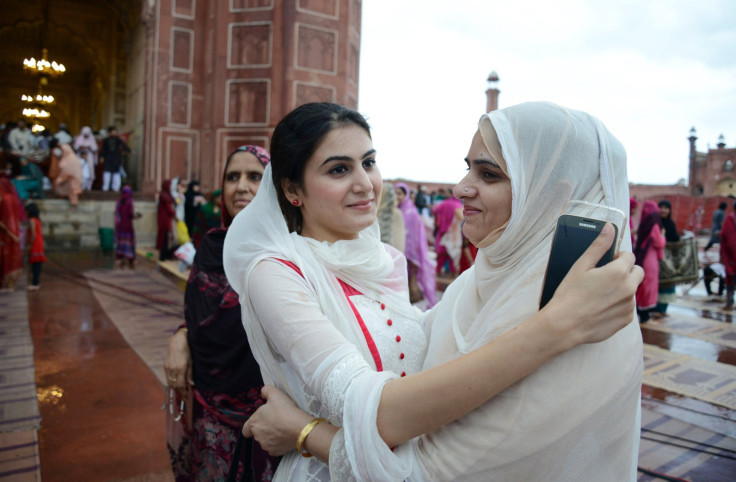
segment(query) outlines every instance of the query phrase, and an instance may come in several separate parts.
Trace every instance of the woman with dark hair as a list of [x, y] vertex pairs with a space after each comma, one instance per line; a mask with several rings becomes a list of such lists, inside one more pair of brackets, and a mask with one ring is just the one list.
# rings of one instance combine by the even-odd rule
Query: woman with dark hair
[[642, 267], [644, 271], [644, 279], [638, 288], [636, 298], [640, 324], [648, 321], [657, 306], [659, 279], [659, 263], [663, 256], [666, 241], [661, 231], [662, 223], [657, 205], [652, 201], [647, 201], [643, 203], [636, 243], [634, 249], [636, 264]]
[[725, 218], [727, 206], [727, 202], [720, 202], [718, 208], [714, 212], [712, 216], [711, 235], [709, 241], [704, 248], [704, 252], [708, 250], [715, 244], [720, 244], [720, 234]]
[[196, 180], [191, 180], [185, 193], [184, 210], [185, 223], [187, 227], [190, 237], [192, 235], [194, 224], [196, 220], [198, 211], [200, 206], [206, 204], [206, 200], [201, 193], [200, 183]]
[[[224, 273], [222, 253], [224, 240], [233, 217], [252, 201], [258, 190], [265, 166], [270, 160], [268, 152], [259, 146], [245, 145], [235, 150], [226, 160], [222, 181], [223, 203], [221, 226], [205, 234], [195, 255], [185, 294], [185, 322], [170, 339], [164, 368], [170, 387], [178, 391], [180, 397], [186, 399], [187, 392], [191, 392], [191, 427], [185, 440], [170, 440], [169, 447], [176, 480], [223, 480], [228, 473], [240, 427], [262, 402], [259, 392], [263, 384], [258, 366], [252, 354], [244, 331], [237, 294], [232, 290]], [[238, 480], [270, 481], [278, 460], [270, 457], [253, 440], [247, 440], [247, 449], [251, 454], [252, 463], [242, 459], [238, 464]], [[182, 424], [189, 417], [182, 417]]]
[[[530, 395], [538, 391], [528, 388], [522, 417], [500, 406], [499, 416], [487, 421], [545, 423], [561, 430], [521, 436], [547, 448], [546, 440], [557, 436], [565, 441], [542, 456], [535, 473], [541, 473], [558, 455], [572, 452], [582, 430], [602, 448], [598, 457], [584, 457], [585, 464], [557, 463], [573, 474], [596, 465], [610, 467], [618, 475], [635, 473], [635, 430], [641, 371], [641, 333], [631, 322], [634, 317], [633, 293], [642, 276], [629, 252], [601, 268], [592, 269], [614, 238], [609, 226], [569, 274], [548, 305], [539, 312], [536, 307], [555, 221], [567, 199], [575, 195], [617, 206], [628, 196], [624, 154], [600, 179], [617, 181], [614, 189], [599, 186], [600, 145], [609, 146], [608, 133], [587, 118], [558, 109], [543, 129], [550, 149], [529, 149], [539, 171], [563, 176], [547, 196], [512, 201], [510, 182], [480, 148], [467, 161], [473, 183], [462, 187], [463, 196], [478, 196], [481, 190], [491, 191], [487, 210], [474, 200], [472, 241], [484, 241], [496, 248], [484, 265], [491, 273], [470, 270], [455, 282], [461, 287], [432, 310], [434, 321], [423, 327], [420, 312], [409, 304], [406, 259], [395, 249], [382, 243], [375, 216], [382, 184], [368, 125], [361, 114], [331, 103], [303, 104], [282, 119], [274, 130], [271, 146], [272, 163], [266, 168], [258, 197], [234, 221], [225, 240], [224, 267], [230, 283], [239, 296], [246, 333], [265, 382], [283, 390], [304, 412], [291, 418], [297, 427], [288, 445], [297, 448], [283, 457], [274, 480], [349, 480], [357, 474], [375, 480], [404, 480], [418, 467], [390, 448], [439, 428], [479, 406], [549, 361], [555, 376], [545, 378], [549, 402]], [[454, 434], [446, 458], [461, 457], [461, 469], [494, 461], [482, 454], [493, 431], [471, 421], [458, 424], [481, 434], [473, 438]], [[581, 151], [578, 137], [570, 139], [551, 170], [547, 158], [560, 152], [553, 144], [584, 128], [587, 150]], [[580, 152], [575, 159], [590, 171], [573, 193], [567, 175], [577, 180], [578, 163], [564, 169], [566, 155]], [[509, 169], [525, 194], [538, 185], [522, 184], [526, 166], [515, 160]], [[512, 216], [512, 205], [540, 222], [511, 222], [504, 238], [503, 221]], [[625, 333], [595, 346], [578, 348], [558, 364], [553, 358], [576, 345], [602, 341], [623, 327]], [[494, 323], [499, 304], [524, 292], [520, 303], [507, 303], [501, 327]], [[522, 276], [500, 263], [510, 257], [510, 267], [524, 259], [531, 270]], [[513, 142], [514, 136], [503, 113], [493, 113], [504, 126], [504, 142]], [[534, 416], [534, 404], [554, 404], [558, 412]], [[586, 391], [574, 377], [584, 369], [595, 389]], [[548, 111], [522, 110], [529, 125]], [[559, 389], [560, 378], [577, 387], [574, 397]], [[593, 430], [600, 419], [607, 431]], [[601, 417], [613, 404], [614, 415]], [[504, 480], [539, 480], [539, 476]], [[423, 362], [435, 366], [420, 372]], [[535, 282], [524, 279], [533, 273]], [[533, 139], [536, 132], [523, 133]]]
[[43, 177], [43, 173], [36, 163], [31, 161], [26, 156], [20, 156], [20, 162], [21, 168], [19, 176], [15, 177], [12, 181], [22, 201], [25, 201], [30, 198], [44, 198]]
[[158, 196], [157, 225], [157, 232], [156, 249], [159, 250], [159, 260], [164, 261], [172, 258], [172, 254], [176, 246], [174, 246], [174, 226], [173, 222], [175, 218], [175, 201], [171, 193], [171, 180], [167, 179], [162, 182], [161, 189]]
[[28, 245], [29, 263], [31, 267], [32, 277], [31, 283], [26, 290], [33, 291], [40, 289], [40, 276], [43, 263], [47, 261], [45, 254], [45, 249], [40, 218], [40, 212], [37, 204], [33, 203], [29, 203], [25, 207], [29, 222], [28, 227]]
[[[672, 216], [672, 208], [671, 203], [667, 200], [661, 200], [658, 205], [662, 226], [663, 234], [665, 238], [666, 242], [676, 242], [680, 241], [680, 236]], [[657, 305], [652, 315], [653, 318], [660, 318], [668, 316], [666, 312], [668, 304], [676, 300], [676, 289], [674, 284], [659, 284]]]

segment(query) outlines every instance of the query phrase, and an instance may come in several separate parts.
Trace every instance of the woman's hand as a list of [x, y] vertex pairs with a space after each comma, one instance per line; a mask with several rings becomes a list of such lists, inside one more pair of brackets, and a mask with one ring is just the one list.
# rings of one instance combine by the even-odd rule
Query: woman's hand
[[164, 369], [167, 380], [168, 386], [178, 390], [186, 389], [189, 385], [193, 385], [191, 370], [191, 355], [187, 338], [187, 330], [183, 329], [179, 329], [169, 340], [166, 359], [164, 365]]
[[635, 319], [635, 293], [644, 276], [642, 268], [634, 264], [635, 258], [631, 252], [621, 252], [615, 260], [600, 268], [595, 267], [598, 262], [614, 241], [614, 229], [607, 223], [600, 235], [573, 266], [556, 291], [551, 301], [543, 310], [550, 309], [548, 313], [555, 329], [563, 339], [571, 343], [568, 348], [579, 344], [600, 342], [611, 336]]
[[245, 437], [254, 437], [264, 450], [273, 456], [279, 456], [295, 449], [296, 441], [302, 428], [313, 419], [311, 415], [299, 409], [289, 397], [278, 389], [272, 386], [264, 386], [261, 393], [267, 403], [263, 405], [248, 419], [243, 427], [242, 432]]

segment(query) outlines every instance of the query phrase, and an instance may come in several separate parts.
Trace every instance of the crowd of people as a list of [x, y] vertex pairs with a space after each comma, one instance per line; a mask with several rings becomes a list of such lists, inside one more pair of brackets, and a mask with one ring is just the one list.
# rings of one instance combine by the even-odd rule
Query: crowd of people
[[[119, 135], [115, 126], [95, 132], [88, 126], [84, 126], [76, 137], [71, 135], [65, 123], [59, 124], [58, 131], [53, 134], [47, 129], [34, 133], [23, 118], [15, 122], [9, 122], [3, 125], [1, 140], [5, 175], [11, 178], [19, 195], [24, 202], [29, 199], [43, 198], [46, 190], [53, 190], [59, 195], [69, 198], [71, 206], [76, 207], [81, 192], [91, 190], [98, 185], [101, 190], [119, 192], [122, 186], [122, 179], [127, 176], [123, 164], [124, 154], [131, 152], [123, 137]], [[101, 182], [95, 183], [99, 170], [103, 172]]]
[[[630, 211], [632, 216], [640, 211], [640, 218], [636, 229], [632, 229], [632, 242], [637, 264], [644, 269], [644, 279], [637, 291], [637, 310], [640, 322], [645, 323], [651, 319], [660, 319], [669, 316], [667, 312], [668, 305], [676, 299], [676, 282], [663, 278], [660, 269], [667, 249], [677, 247], [682, 240], [692, 238], [694, 233], [678, 230], [673, 218], [672, 203], [664, 198], [657, 203], [650, 200], [644, 202], [639, 211], [639, 203], [635, 198], [630, 198]], [[709, 302], [723, 302], [725, 293], [725, 305], [721, 308], [727, 311], [734, 310], [734, 293], [736, 289], [736, 212], [736, 202], [732, 202], [732, 211], [727, 214], [728, 202], [721, 201], [712, 216], [710, 234], [707, 244], [691, 256], [686, 257], [685, 262], [693, 262], [696, 258], [699, 270], [695, 270], [694, 282], [684, 291], [688, 292], [702, 280]], [[634, 227], [633, 219], [630, 219], [630, 227]], [[713, 287], [713, 282], [717, 282], [717, 291]]]
[[3, 290], [14, 290], [23, 268], [23, 252], [27, 253], [32, 278], [28, 290], [37, 290], [40, 286], [41, 266], [46, 260], [40, 209], [34, 201], [45, 197], [46, 191], [53, 190], [57, 195], [68, 197], [71, 209], [76, 209], [81, 192], [92, 189], [97, 163], [104, 164], [102, 191], [122, 191], [115, 212], [115, 232], [117, 264], [133, 267], [135, 259], [135, 234], [131, 220], [140, 215], [133, 212], [132, 191], [129, 186], [123, 187], [121, 180], [124, 175], [122, 160], [125, 153], [131, 151], [113, 126], [94, 134], [89, 126], [82, 127], [78, 136], [73, 137], [63, 122], [53, 136], [48, 130], [34, 132], [23, 119], [3, 125], [0, 140], [1, 154], [4, 164], [0, 176], [0, 281]]

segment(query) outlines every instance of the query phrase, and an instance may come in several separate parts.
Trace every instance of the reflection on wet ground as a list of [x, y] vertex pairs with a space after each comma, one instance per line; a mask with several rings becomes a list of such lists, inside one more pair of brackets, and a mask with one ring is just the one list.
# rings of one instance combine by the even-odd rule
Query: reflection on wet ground
[[702, 307], [689, 307], [672, 305], [672, 312], [677, 312], [685, 314], [727, 323], [733, 323], [734, 316], [733, 312], [727, 312], [722, 309], [723, 301], [718, 302], [709, 302]]
[[[736, 349], [695, 338], [669, 333], [665, 333], [648, 329], [648, 324], [642, 325], [642, 333], [644, 338], [644, 342], [677, 352], [702, 359], [724, 363], [736, 366]], [[670, 305], [668, 309], [669, 318], [677, 318], [679, 314], [689, 317], [697, 317], [697, 310], [692, 309], [675, 305]], [[733, 323], [720, 320], [716, 320], [725, 323]], [[711, 317], [706, 319], [716, 319]]]
[[[42, 422], [39, 434], [42, 481], [125, 480], [172, 480], [166, 445], [163, 414], [160, 409], [162, 400], [160, 383], [148, 368], [130, 348], [99, 305], [86, 280], [78, 274], [92, 268], [113, 268], [113, 258], [96, 252], [79, 253], [50, 253], [42, 272], [40, 290], [28, 293], [28, 313], [35, 350], [36, 382]], [[140, 269], [156, 269], [154, 264], [141, 264]]]

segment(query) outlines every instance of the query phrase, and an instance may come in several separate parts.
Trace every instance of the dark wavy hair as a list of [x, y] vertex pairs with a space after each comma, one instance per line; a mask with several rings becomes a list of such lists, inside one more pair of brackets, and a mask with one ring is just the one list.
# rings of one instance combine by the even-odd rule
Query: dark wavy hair
[[276, 190], [279, 204], [290, 231], [300, 233], [303, 225], [303, 221], [300, 209], [289, 202], [283, 190], [282, 181], [287, 180], [303, 189], [303, 177], [306, 164], [328, 133], [337, 128], [353, 125], [363, 128], [370, 138], [370, 128], [365, 118], [359, 113], [338, 104], [322, 102], [323, 103], [309, 103], [299, 106], [284, 117], [275, 128], [272, 138], [270, 148], [273, 183]]

